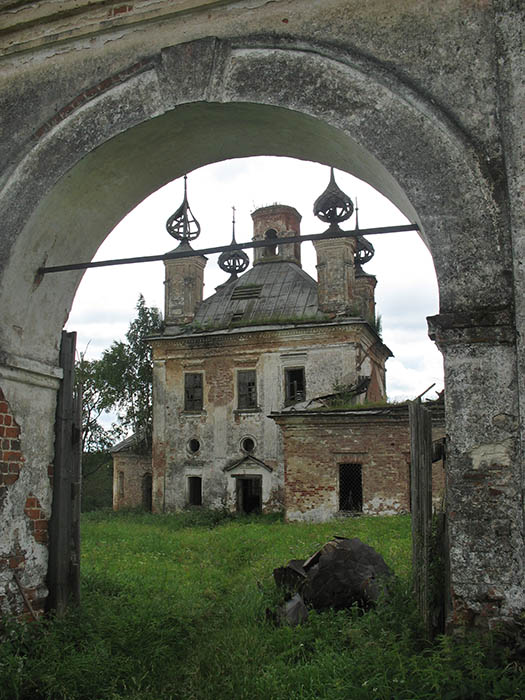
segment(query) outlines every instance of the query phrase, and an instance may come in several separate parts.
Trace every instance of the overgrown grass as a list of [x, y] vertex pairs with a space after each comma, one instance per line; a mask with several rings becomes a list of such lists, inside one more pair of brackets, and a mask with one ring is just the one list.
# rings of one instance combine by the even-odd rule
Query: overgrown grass
[[[473, 639], [441, 638], [432, 647], [424, 642], [408, 589], [410, 550], [410, 520], [405, 516], [386, 518], [351, 518], [320, 525], [284, 524], [277, 518], [231, 518], [222, 514], [192, 511], [178, 515], [155, 516], [137, 513], [89, 513], [83, 517], [83, 606], [63, 619], [25, 626], [9, 625], [0, 650], [0, 698], [32, 700], [116, 700], [129, 697], [136, 700], [260, 698], [266, 700], [393, 698], [524, 698], [525, 681], [501, 650]], [[391, 599], [363, 616], [354, 611], [310, 615], [308, 623], [298, 628], [276, 627], [265, 619], [265, 609], [278, 601], [271, 570], [290, 559], [308, 556], [334, 534], [359, 537], [379, 550], [399, 577]]]

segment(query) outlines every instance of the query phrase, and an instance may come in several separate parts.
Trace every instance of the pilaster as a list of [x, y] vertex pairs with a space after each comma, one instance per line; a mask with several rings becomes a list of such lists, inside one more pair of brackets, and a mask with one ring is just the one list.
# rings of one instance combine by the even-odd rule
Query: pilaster
[[444, 357], [446, 424], [448, 437], [447, 456], [447, 513], [450, 553], [451, 609], [448, 616], [448, 625], [465, 624], [488, 627], [512, 617], [525, 608], [524, 571], [524, 517], [521, 482], [520, 423], [519, 418], [515, 336], [512, 320], [512, 310], [507, 308], [491, 308], [462, 313], [442, 314], [428, 318], [430, 337], [435, 340]]

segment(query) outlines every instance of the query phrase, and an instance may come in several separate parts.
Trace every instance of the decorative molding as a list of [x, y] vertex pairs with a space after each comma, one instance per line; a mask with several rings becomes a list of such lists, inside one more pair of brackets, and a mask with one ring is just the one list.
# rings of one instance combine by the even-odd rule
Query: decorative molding
[[439, 347], [458, 344], [514, 344], [516, 339], [513, 310], [508, 306], [457, 312], [449, 312], [427, 317], [429, 336]]

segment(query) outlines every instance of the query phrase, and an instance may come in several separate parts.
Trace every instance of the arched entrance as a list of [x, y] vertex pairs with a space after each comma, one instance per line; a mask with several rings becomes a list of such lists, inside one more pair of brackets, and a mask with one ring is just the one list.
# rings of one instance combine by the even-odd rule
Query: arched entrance
[[474, 145], [448, 117], [399, 78], [358, 57], [351, 59], [336, 48], [269, 48], [248, 40], [231, 43], [210, 38], [172, 47], [101, 82], [58, 111], [55, 119], [40, 125], [35, 140], [9, 174], [0, 198], [7, 238], [0, 282], [0, 304], [5, 316], [1, 338], [3, 368], [0, 383], [7, 402], [2, 403], [21, 427], [21, 450], [26, 464], [4, 493], [7, 526], [13, 531], [22, 522], [23, 546], [39, 564], [27, 569], [27, 586], [42, 590], [47, 555], [42, 543], [34, 542], [24, 517], [24, 500], [30, 492], [48, 515], [51, 507], [47, 468], [52, 459], [55, 391], [61, 374], [57, 368], [58, 341], [81, 275], [74, 273], [55, 278], [38, 276], [38, 267], [90, 259], [109, 230], [134, 205], [159, 186], [199, 165], [237, 156], [271, 154], [316, 160], [356, 174], [388, 197], [413, 221], [418, 223], [434, 258], [440, 291], [441, 314], [432, 320], [432, 330], [444, 354], [447, 394], [450, 534], [453, 599], [458, 618], [504, 617], [518, 611], [523, 603], [522, 574], [523, 552], [515, 337], [511, 311], [510, 244], [494, 183]]

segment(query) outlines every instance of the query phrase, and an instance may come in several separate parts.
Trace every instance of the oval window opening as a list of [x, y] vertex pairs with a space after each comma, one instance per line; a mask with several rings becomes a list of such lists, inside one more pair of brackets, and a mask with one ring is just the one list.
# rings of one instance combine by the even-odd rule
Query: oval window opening
[[249, 437], [243, 439], [241, 445], [243, 450], [247, 452], [253, 452], [255, 448], [255, 443], [253, 439]]
[[189, 448], [192, 453], [194, 453], [198, 452], [200, 448], [200, 444], [199, 440], [195, 439], [191, 439], [188, 444]]

